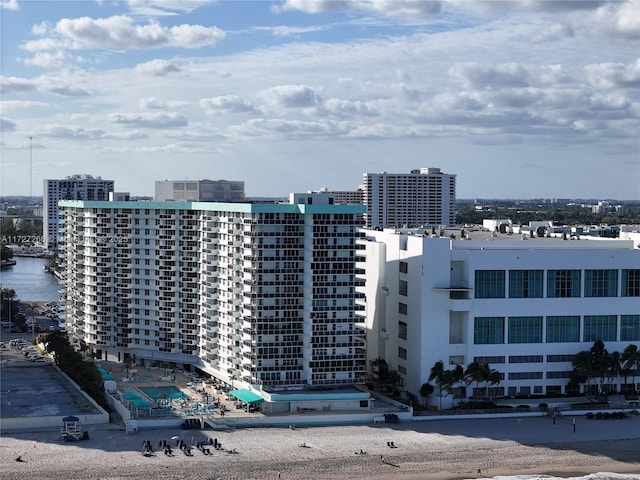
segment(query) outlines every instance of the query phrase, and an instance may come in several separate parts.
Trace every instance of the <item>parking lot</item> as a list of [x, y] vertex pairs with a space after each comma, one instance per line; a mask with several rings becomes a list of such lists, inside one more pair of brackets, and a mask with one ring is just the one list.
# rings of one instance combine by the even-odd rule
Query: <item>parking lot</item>
[[90, 414], [99, 413], [95, 406], [90, 402], [53, 366], [51, 361], [45, 358], [27, 339], [11, 339], [0, 341], [0, 368], [2, 369], [0, 377], [0, 414], [2, 418], [15, 418], [51, 416], [60, 417], [68, 415]]

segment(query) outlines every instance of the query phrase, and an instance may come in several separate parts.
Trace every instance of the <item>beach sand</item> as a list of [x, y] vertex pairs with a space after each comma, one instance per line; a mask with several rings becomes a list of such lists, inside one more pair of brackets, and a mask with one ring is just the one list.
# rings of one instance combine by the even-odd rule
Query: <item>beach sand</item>
[[[145, 479], [244, 480], [280, 478], [294, 480], [326, 479], [353, 480], [369, 479], [432, 480], [474, 478], [533, 473], [567, 477], [599, 472], [632, 473], [640, 475], [640, 417], [634, 416], [623, 420], [578, 420], [575, 432], [570, 421], [554, 423], [544, 417], [516, 419], [427, 421], [390, 425], [251, 428], [224, 431], [166, 430], [146, 430], [127, 435], [121, 428], [88, 428], [90, 439], [74, 443], [64, 443], [57, 431], [27, 432], [3, 432], [0, 438], [0, 470], [3, 480]], [[213, 450], [210, 456], [194, 448], [190, 457], [174, 447], [173, 457], [156, 450], [159, 440], [164, 439], [175, 447], [174, 435], [189, 444], [216, 438], [225, 450]], [[151, 457], [142, 456], [141, 447], [144, 440], [150, 440], [157, 452]], [[392, 442], [398, 448], [390, 448], [387, 442]], [[226, 453], [232, 449], [237, 450], [237, 454]]]

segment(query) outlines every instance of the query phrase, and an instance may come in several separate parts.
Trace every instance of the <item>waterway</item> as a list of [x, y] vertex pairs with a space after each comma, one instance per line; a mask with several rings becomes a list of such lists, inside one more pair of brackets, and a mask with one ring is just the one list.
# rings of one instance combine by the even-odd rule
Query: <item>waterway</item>
[[45, 272], [43, 267], [50, 265], [50, 259], [43, 258], [23, 257], [14, 257], [17, 263], [13, 266], [0, 270], [0, 283], [3, 288], [13, 289], [16, 293], [16, 298], [23, 302], [32, 301], [57, 301], [59, 298], [59, 290], [61, 286], [58, 280], [52, 274]]

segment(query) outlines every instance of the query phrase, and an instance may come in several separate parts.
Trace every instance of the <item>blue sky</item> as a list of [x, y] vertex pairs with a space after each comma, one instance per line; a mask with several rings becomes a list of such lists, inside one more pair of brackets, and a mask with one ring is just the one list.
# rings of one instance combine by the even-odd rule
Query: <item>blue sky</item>
[[409, 172], [412, 168], [435, 167], [458, 176], [458, 198], [590, 198], [632, 200], [640, 197], [640, 1], [454, 0], [334, 0], [212, 1], [208, 0], [50, 1], [0, 0], [1, 79], [0, 84], [0, 195], [42, 194], [42, 179], [85, 173], [115, 180], [116, 190], [152, 196], [155, 179], [243, 179], [248, 196], [286, 196], [289, 192], [315, 189], [354, 190], [365, 172]]

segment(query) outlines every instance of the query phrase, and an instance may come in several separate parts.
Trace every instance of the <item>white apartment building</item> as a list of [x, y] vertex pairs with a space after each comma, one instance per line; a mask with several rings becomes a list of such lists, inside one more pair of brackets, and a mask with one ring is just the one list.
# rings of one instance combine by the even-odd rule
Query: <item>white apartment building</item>
[[43, 184], [43, 234], [45, 246], [50, 249], [56, 247], [59, 224], [59, 216], [58, 201], [63, 200], [78, 200], [101, 201], [109, 200], [109, 195], [114, 189], [114, 180], [104, 180], [100, 177], [94, 177], [90, 175], [82, 174], [84, 175], [77, 174], [61, 179], [44, 179]]
[[181, 201], [204, 202], [233, 202], [245, 200], [244, 181], [210, 180], [166, 180], [155, 182], [155, 190], [154, 201]]
[[[446, 232], [443, 236], [426, 234], [421, 230], [365, 230], [364, 246], [366, 286], [359, 288], [366, 296], [367, 357], [369, 361], [381, 357], [405, 379], [405, 390], [421, 402], [419, 387], [426, 382], [436, 361], [442, 361], [447, 369], [477, 361], [499, 371], [504, 376], [500, 384], [492, 388], [492, 396], [572, 393], [568, 388], [574, 354], [590, 348], [597, 339], [602, 340], [609, 352], [622, 351], [630, 344], [640, 345], [640, 250], [634, 247], [634, 240], [590, 238], [570, 239], [508, 235], [497, 232], [456, 232], [455, 239]], [[634, 389], [630, 376], [626, 383], [619, 377], [609, 389], [617, 391]], [[467, 387], [466, 396], [485, 395], [483, 384], [476, 393], [473, 384]], [[635, 382], [640, 382], [640, 373], [636, 371]]]
[[439, 168], [422, 168], [413, 170], [409, 174], [387, 173], [364, 173], [363, 178], [363, 201], [367, 208], [365, 215], [365, 227], [370, 228], [388, 227], [411, 228], [418, 228], [429, 225], [440, 225], [447, 226], [455, 224], [456, 182], [456, 176], [442, 173]]
[[84, 343], [100, 359], [123, 362], [126, 354], [135, 357], [138, 365], [165, 362], [196, 367], [228, 383], [268, 395], [281, 391], [352, 386], [363, 382], [365, 371], [364, 335], [356, 301], [356, 251], [363, 206], [332, 204], [330, 195], [292, 194], [289, 203], [121, 202], [61, 201], [63, 228], [62, 252], [66, 286], [66, 329], [72, 341]]

